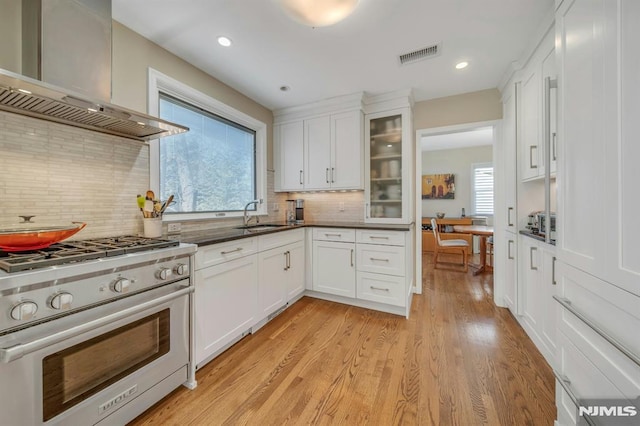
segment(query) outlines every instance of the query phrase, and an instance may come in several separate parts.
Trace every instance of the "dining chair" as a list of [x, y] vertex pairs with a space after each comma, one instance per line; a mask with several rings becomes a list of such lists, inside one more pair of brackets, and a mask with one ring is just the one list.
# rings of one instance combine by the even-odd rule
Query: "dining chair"
[[444, 240], [440, 238], [440, 233], [436, 219], [432, 218], [431, 221], [432, 229], [435, 238], [434, 253], [433, 261], [435, 270], [437, 268], [438, 256], [441, 249], [458, 249], [462, 252], [463, 260], [464, 272], [468, 272], [468, 255], [469, 245], [467, 241], [460, 239], [446, 239]]

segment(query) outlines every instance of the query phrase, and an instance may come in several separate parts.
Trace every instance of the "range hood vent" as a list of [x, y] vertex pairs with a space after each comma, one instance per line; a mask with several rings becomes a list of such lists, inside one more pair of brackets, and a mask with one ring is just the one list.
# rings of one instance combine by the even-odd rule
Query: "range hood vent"
[[399, 61], [401, 65], [412, 63], [425, 59], [435, 57], [440, 55], [441, 51], [441, 42], [433, 45], [429, 46], [407, 53], [399, 55]]
[[0, 110], [47, 120], [121, 137], [143, 141], [185, 132], [190, 129], [160, 119], [102, 102], [89, 100], [79, 94], [74, 94], [51, 85], [0, 69]]
[[147, 115], [110, 104], [111, 96], [111, 67], [112, 33], [111, 0], [22, 0], [22, 67], [19, 74], [0, 69], [0, 110], [19, 114], [140, 141], [145, 141], [188, 131], [188, 128]]

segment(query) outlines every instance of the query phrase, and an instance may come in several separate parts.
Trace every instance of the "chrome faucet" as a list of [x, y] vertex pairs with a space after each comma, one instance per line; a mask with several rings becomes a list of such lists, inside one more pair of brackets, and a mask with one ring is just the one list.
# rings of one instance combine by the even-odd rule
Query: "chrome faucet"
[[[244, 210], [243, 216], [243, 220], [245, 227], [249, 222], [251, 218], [248, 215], [248, 207], [253, 204], [255, 204], [257, 210], [257, 205], [262, 203], [262, 200], [252, 200], [245, 205]], [[259, 223], [259, 219], [257, 215], [256, 216], [256, 223]]]

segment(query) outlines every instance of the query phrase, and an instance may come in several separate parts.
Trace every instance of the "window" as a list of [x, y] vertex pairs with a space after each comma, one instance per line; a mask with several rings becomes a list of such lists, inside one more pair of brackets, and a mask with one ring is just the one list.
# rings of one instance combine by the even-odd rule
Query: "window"
[[493, 215], [494, 211], [494, 180], [493, 165], [490, 163], [478, 163], [472, 165], [472, 205], [474, 210], [473, 214], [478, 215]]
[[153, 141], [151, 145], [151, 177], [152, 189], [157, 192], [162, 200], [174, 195], [175, 204], [167, 209], [165, 219], [174, 220], [233, 217], [242, 215], [244, 207], [248, 202], [257, 199], [265, 200], [261, 205], [251, 205], [252, 214], [266, 214], [266, 125], [224, 104], [155, 71], [150, 69], [150, 112], [160, 117], [189, 127], [189, 132]]

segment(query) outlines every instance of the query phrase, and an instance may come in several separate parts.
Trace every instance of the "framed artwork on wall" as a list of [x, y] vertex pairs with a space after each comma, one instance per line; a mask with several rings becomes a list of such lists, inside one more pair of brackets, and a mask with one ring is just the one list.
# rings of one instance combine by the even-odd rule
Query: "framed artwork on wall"
[[454, 174], [430, 174], [422, 176], [422, 199], [455, 199], [455, 178]]

